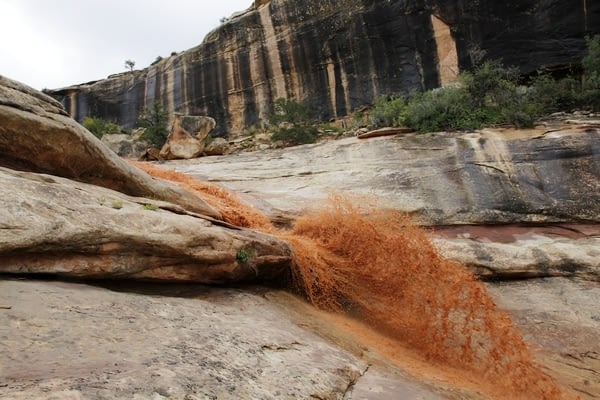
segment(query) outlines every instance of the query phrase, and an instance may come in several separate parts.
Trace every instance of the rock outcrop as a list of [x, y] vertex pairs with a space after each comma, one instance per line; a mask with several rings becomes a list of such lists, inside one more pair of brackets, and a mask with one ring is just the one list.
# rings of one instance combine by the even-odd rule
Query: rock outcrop
[[192, 211], [218, 218], [218, 213], [198, 197], [175, 186], [164, 182], [155, 180], [142, 171], [131, 166], [106, 147], [101, 141], [68, 116], [60, 104], [53, 99], [22, 84], [0, 76], [0, 166], [26, 171], [47, 173], [110, 188], [130, 195], [155, 198], [176, 203]]
[[54, 274], [68, 277], [138, 279], [211, 283], [226, 283], [246, 281], [267, 280], [283, 276], [290, 271], [291, 252], [285, 243], [269, 236], [227, 225], [200, 215], [190, 213], [171, 203], [127, 196], [118, 192], [49, 175], [13, 171], [0, 167], [0, 194], [2, 205], [0, 209], [0, 273]]
[[[293, 259], [287, 243], [264, 234], [231, 226], [212, 217], [191, 193], [175, 191], [180, 197], [155, 191], [171, 189], [119, 160], [94, 137], [65, 116], [59, 105], [33, 90], [5, 79], [0, 79], [0, 273], [23, 274], [51, 273], [58, 276], [119, 279], [107, 286], [130, 293], [118, 293], [73, 283], [19, 281], [0, 275], [0, 336], [7, 345], [0, 347], [0, 358], [11, 361], [0, 365], [0, 397], [18, 399], [42, 397], [97, 398], [351, 398], [482, 398], [472, 386], [455, 388], [444, 373], [433, 379], [424, 360], [392, 356], [405, 362], [409, 376], [416, 371], [427, 383], [419, 384], [406, 379], [407, 372], [392, 368], [375, 353], [389, 344], [353, 320], [313, 320], [309, 307], [279, 292], [263, 288], [246, 291], [204, 288], [200, 285], [169, 287], [163, 282], [226, 283], [286, 278]], [[445, 255], [466, 263], [479, 275], [495, 281], [488, 284], [500, 306], [512, 313], [547, 371], [586, 399], [598, 398], [598, 330], [600, 183], [599, 128], [588, 121], [587, 125], [555, 125], [527, 132], [498, 129], [467, 133], [410, 134], [364, 139], [348, 138], [321, 144], [228, 157], [165, 162], [167, 166], [225, 184], [281, 222], [290, 221], [298, 211], [314, 207], [334, 189], [368, 203], [373, 193], [381, 200], [378, 206], [411, 212], [421, 223], [436, 228], [435, 242]], [[123, 279], [162, 280], [161, 286], [124, 285]], [[353, 352], [344, 351], [307, 332], [308, 328]], [[516, 278], [544, 278], [529, 282], [514, 282]], [[85, 160], [102, 173], [95, 176]], [[63, 177], [49, 175], [54, 167]]]
[[167, 160], [178, 159], [189, 159], [198, 157], [202, 154], [206, 146], [206, 139], [217, 123], [213, 118], [202, 116], [194, 116], [175, 114], [173, 120], [170, 132], [165, 143], [160, 152], [160, 157]]
[[143, 129], [137, 129], [128, 134], [106, 134], [102, 136], [101, 141], [105, 145], [118, 155], [118, 156], [129, 159], [138, 159], [152, 147], [150, 143], [140, 138], [144, 131]]
[[195, 195], [169, 183], [157, 180], [122, 160], [90, 133], [67, 116], [58, 103], [44, 95], [0, 76], [0, 273], [45, 273], [96, 278], [128, 277], [132, 278], [217, 283], [267, 279], [289, 272], [292, 255], [287, 245], [277, 239], [228, 225], [217, 220], [219, 213]]
[[[376, 366], [311, 332], [309, 327], [328, 323], [298, 300], [290, 299], [282, 303], [290, 296], [276, 291], [208, 288], [200, 285], [142, 285], [112, 284], [105, 288], [73, 283], [0, 280], [0, 298], [4, 304], [12, 304], [12, 309], [0, 309], [0, 337], [7, 346], [0, 346], [0, 395], [1, 399], [22, 400], [47, 398], [74, 399], [307, 399], [314, 398], [332, 400], [352, 397], [385, 400], [401, 395], [405, 398], [443, 399], [458, 389], [419, 383], [398, 371], [386, 371], [381, 362]], [[299, 322], [289, 314], [295, 308], [304, 311]]]
[[272, 113], [274, 100], [281, 97], [307, 102], [321, 121], [341, 117], [387, 93], [407, 93], [414, 89], [428, 89], [452, 82], [458, 72], [470, 66], [470, 50], [474, 45], [485, 51], [490, 58], [503, 60], [506, 64], [519, 66], [524, 74], [541, 69], [569, 68], [581, 60], [585, 49], [584, 35], [600, 32], [600, 3], [587, 1], [577, 3], [554, 0], [541, 4], [535, 0], [498, 2], [490, 0], [475, 2], [458, 0], [448, 1], [326, 0], [273, 0], [255, 2], [254, 7], [233, 17], [209, 34], [199, 46], [162, 60], [143, 70], [119, 74], [100, 81], [63, 88], [50, 92], [63, 103], [71, 116], [80, 121], [88, 115], [112, 119], [127, 127], [134, 126], [142, 109], [158, 101], [172, 114], [176, 112], [191, 115], [210, 115], [217, 120], [216, 134], [240, 135], [245, 127], [263, 124]]

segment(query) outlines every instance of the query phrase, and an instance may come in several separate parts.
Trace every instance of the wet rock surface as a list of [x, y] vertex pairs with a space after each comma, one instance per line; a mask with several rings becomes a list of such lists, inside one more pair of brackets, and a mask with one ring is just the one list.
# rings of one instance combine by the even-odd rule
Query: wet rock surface
[[333, 192], [348, 196], [358, 204], [376, 202], [377, 206], [409, 212], [422, 224], [433, 227], [436, 244], [446, 256], [465, 264], [485, 279], [510, 279], [551, 276], [576, 276], [593, 280], [600, 279], [599, 249], [600, 191], [600, 173], [599, 130], [596, 126], [560, 124], [555, 126], [523, 131], [501, 129], [467, 133], [446, 133], [365, 139], [348, 138], [314, 145], [170, 163], [166, 166], [224, 186], [269, 215], [279, 224], [289, 223], [305, 210], [320, 206]]
[[522, 223], [595, 222], [600, 215], [600, 173], [596, 167], [600, 162], [600, 130], [596, 127], [569, 126], [556, 129], [515, 130], [503, 129], [466, 133], [439, 133], [420, 135], [415, 134], [360, 140], [348, 138], [318, 144], [169, 163], [164, 165], [207, 181], [218, 183], [239, 193], [249, 201], [256, 197], [255, 205], [272, 215], [280, 211], [294, 215], [308, 209], [335, 191], [369, 200], [369, 195], [377, 199], [379, 207], [388, 207], [411, 213], [423, 224], [430, 226]]

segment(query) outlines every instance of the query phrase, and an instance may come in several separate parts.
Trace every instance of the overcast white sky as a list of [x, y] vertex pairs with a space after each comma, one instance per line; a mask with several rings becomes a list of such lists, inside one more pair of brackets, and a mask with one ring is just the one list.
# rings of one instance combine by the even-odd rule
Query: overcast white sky
[[39, 90], [45, 88], [52, 89], [104, 78], [111, 74], [125, 71], [125, 59], [135, 60], [135, 69], [147, 68], [158, 56], [167, 57], [174, 51], [182, 51], [200, 44], [208, 32], [220, 25], [221, 18], [246, 9], [252, 5], [252, 0], [68, 0], [0, 0], [0, 75], [23, 82]]

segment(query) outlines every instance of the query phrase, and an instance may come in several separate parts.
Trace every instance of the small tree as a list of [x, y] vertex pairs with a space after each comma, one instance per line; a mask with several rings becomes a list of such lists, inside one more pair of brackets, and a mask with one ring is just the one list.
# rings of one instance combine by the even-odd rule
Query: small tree
[[168, 136], [168, 131], [167, 127], [168, 119], [168, 113], [159, 101], [154, 101], [151, 106], [144, 109], [138, 119], [138, 125], [146, 129], [139, 139], [148, 141], [154, 146], [161, 148], [164, 144]]
[[129, 59], [125, 61], [125, 67], [130, 70], [128, 71], [133, 71], [135, 65], [135, 61]]

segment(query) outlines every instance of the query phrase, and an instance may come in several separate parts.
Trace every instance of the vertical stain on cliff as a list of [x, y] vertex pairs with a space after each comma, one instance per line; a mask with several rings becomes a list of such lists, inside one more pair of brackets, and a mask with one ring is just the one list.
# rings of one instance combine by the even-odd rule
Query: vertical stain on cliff
[[443, 86], [456, 82], [460, 73], [459, 68], [458, 57], [455, 40], [452, 36], [451, 31], [449, 26], [436, 16], [432, 14], [431, 18], [436, 44], [437, 50], [439, 74], [440, 84]]
[[567, 67], [580, 60], [585, 50], [584, 35], [598, 33], [600, 25], [600, 3], [550, 0], [542, 4], [534, 0], [499, 2], [484, 0], [475, 3], [462, 0], [448, 1], [327, 0], [323, 1], [273, 0], [255, 2], [255, 6], [231, 19], [210, 33], [199, 46], [159, 61], [144, 70], [118, 74], [103, 80], [57, 90], [53, 92], [74, 118], [81, 121], [87, 114], [113, 120], [126, 127], [133, 127], [144, 107], [158, 100], [168, 111], [211, 116], [217, 120], [216, 134], [239, 135], [247, 126], [264, 123], [272, 112], [274, 100], [283, 97], [305, 102], [313, 108], [315, 116], [323, 120], [345, 116], [362, 106], [370, 104], [382, 94], [407, 93], [415, 89], [429, 89], [451, 82], [458, 71], [470, 67], [469, 50], [473, 45], [482, 48], [490, 58], [501, 59], [508, 65], [519, 65], [523, 72], [533, 72], [541, 67], [554, 68]]

